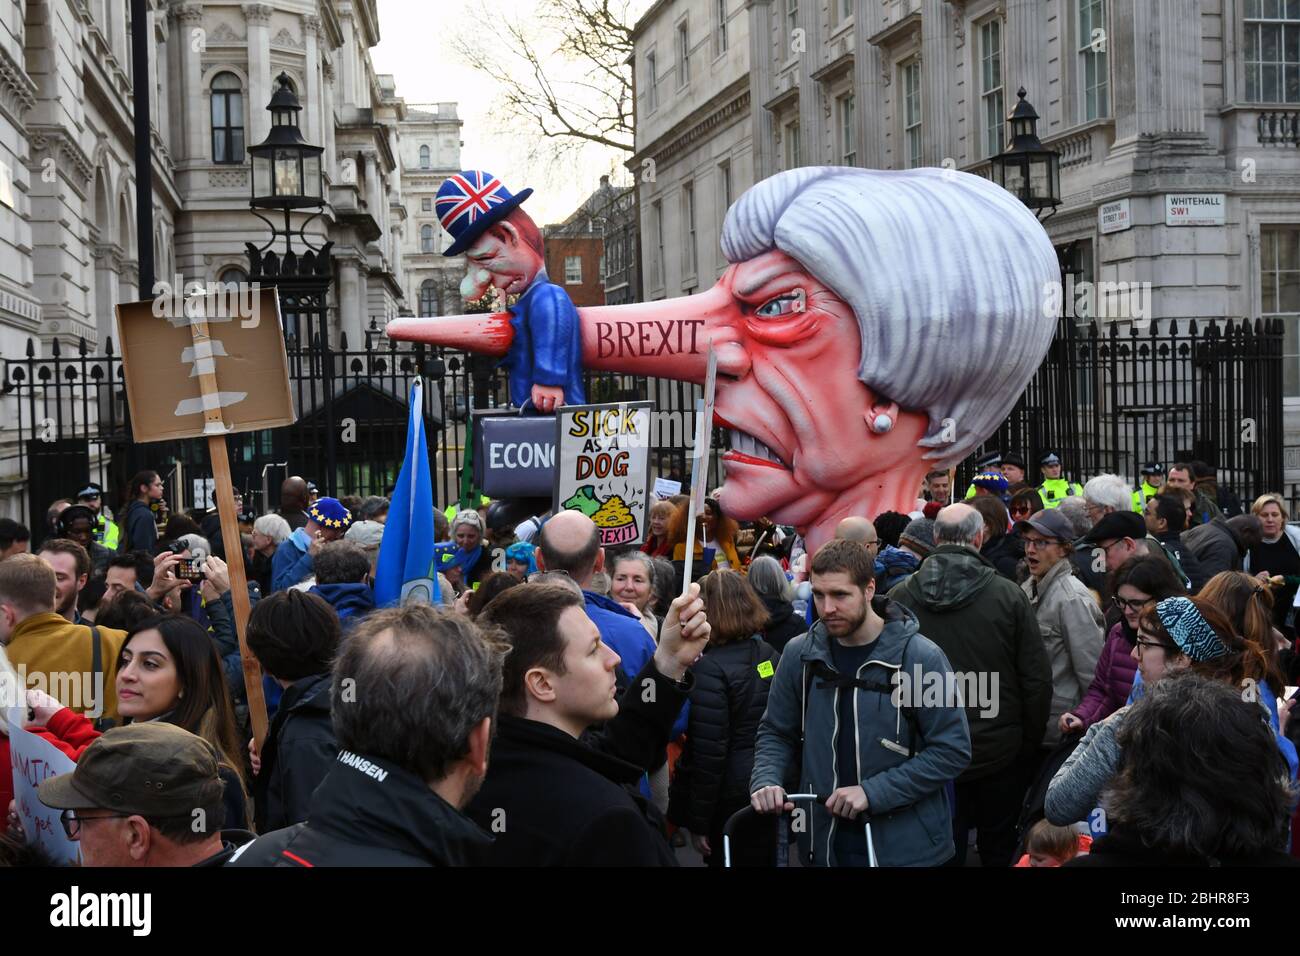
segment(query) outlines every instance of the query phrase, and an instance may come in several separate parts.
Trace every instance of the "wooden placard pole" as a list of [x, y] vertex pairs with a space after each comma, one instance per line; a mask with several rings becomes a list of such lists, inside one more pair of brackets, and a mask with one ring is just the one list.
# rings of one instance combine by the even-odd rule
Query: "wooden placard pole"
[[234, 621], [240, 651], [250, 723], [259, 752], [268, 732], [268, 723], [260, 666], [249, 650], [246, 639], [246, 628], [251, 612], [241, 538], [235, 509], [232, 480], [226, 440], [227, 429], [222, 417], [213, 358], [213, 349], [205, 310], [190, 324], [194, 345], [194, 363], [204, 402], [205, 430], [214, 477], [215, 491], [223, 542], [227, 553]]
[[683, 597], [689, 591], [693, 573], [696, 519], [699, 509], [703, 508], [707, 481], [707, 476], [713, 430], [713, 415], [717, 364], [716, 353], [710, 345], [708, 355], [707, 368], [701, 414], [697, 422], [691, 492], [688, 508], [688, 535], [684, 558], [683, 587]]

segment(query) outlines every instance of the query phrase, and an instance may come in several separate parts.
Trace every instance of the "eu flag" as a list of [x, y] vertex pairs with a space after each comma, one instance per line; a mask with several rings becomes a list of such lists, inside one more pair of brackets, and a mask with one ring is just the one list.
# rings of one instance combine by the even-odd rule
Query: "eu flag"
[[434, 509], [432, 485], [423, 417], [422, 381], [417, 377], [410, 391], [408, 430], [404, 460], [391, 500], [389, 513], [381, 543], [374, 586], [376, 603], [380, 607], [409, 603], [440, 604], [441, 596], [434, 563]]

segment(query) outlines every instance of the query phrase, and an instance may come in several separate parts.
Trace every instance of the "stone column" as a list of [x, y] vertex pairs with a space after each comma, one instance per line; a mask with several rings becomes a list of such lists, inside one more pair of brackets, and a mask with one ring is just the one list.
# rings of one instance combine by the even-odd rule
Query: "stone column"
[[243, 4], [246, 25], [249, 83], [246, 124], [246, 146], [264, 141], [270, 129], [270, 115], [266, 108], [275, 89], [270, 60], [270, 22], [273, 9], [270, 5], [258, 3]]
[[339, 332], [346, 333], [349, 349], [357, 349], [364, 345], [364, 330], [366, 323], [364, 312], [365, 301], [360, 259], [355, 257], [340, 258], [336, 259], [337, 281], [337, 297], [339, 304]]
[[779, 166], [774, 150], [774, 124], [772, 114], [762, 105], [772, 96], [773, 67], [771, 41], [771, 0], [750, 0], [746, 4], [748, 9], [751, 74], [751, 102], [753, 183], [775, 173]]
[[1205, 110], [1203, 101], [1201, 11], [1201, 0], [1158, 0], [1158, 12], [1161, 37], [1159, 67], [1157, 73], [1161, 87], [1160, 96], [1162, 106], [1160, 127], [1162, 131], [1203, 134], [1205, 130]]
[[322, 145], [321, 133], [323, 105], [319, 75], [320, 65], [318, 59], [318, 39], [322, 23], [317, 15], [305, 15], [301, 17], [303, 39], [305, 46], [304, 85], [301, 98], [306, 116], [306, 128], [302, 131], [308, 142], [317, 145]]
[[874, 8], [869, 0], [856, 0], [854, 17], [854, 70], [853, 85], [858, 116], [858, 148], [859, 164], [867, 168], [884, 169], [884, 122], [883, 99], [887, 78], [882, 76], [884, 62], [881, 51], [866, 40], [875, 30]]
[[955, 157], [952, 117], [952, 106], [954, 95], [952, 88], [951, 9], [945, 0], [922, 0], [921, 84], [922, 90], [922, 165], [941, 165], [944, 159]]
[[339, 66], [341, 101], [345, 104], [357, 104], [356, 94], [357, 84], [355, 61], [355, 33], [351, 3], [339, 4], [338, 12], [342, 41], [339, 51]]
[[169, 13], [176, 26], [176, 58], [178, 66], [178, 107], [179, 127], [174, 133], [173, 146], [178, 161], [198, 161], [204, 158], [210, 159], [210, 148], [205, 148], [204, 134], [209, 130], [210, 109], [202, 88], [201, 65], [201, 53], [195, 50], [193, 30], [201, 26], [202, 8], [192, 4], [176, 4], [170, 8]]
[[[1050, 122], [1061, 122], [1060, 107], [1049, 107], [1049, 95], [1045, 65], [1045, 37], [1047, 33], [1044, 17], [1044, 4], [1039, 0], [1006, 0], [1006, 22], [1003, 55], [1003, 99], [1007, 113], [1015, 107], [1017, 89], [1023, 85], [1027, 92], [1026, 100], [1034, 104], [1040, 116], [1040, 135], [1046, 135]], [[977, 64], [982, 53], [976, 31], [972, 29], [968, 41], [968, 59]], [[978, 98], [978, 85], [971, 90], [972, 98]], [[979, 77], [978, 68], [973, 75]]]

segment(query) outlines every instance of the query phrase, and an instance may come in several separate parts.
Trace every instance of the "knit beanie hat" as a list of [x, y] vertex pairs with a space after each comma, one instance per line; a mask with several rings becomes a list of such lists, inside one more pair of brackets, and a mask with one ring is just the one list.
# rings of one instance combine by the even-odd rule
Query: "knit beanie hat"
[[322, 497], [308, 508], [308, 516], [318, 525], [322, 528], [336, 529], [345, 531], [351, 525], [351, 513], [337, 499], [330, 497]]
[[928, 556], [934, 547], [934, 521], [927, 518], [918, 518], [910, 522], [899, 537], [899, 544], [907, 546], [922, 557]]

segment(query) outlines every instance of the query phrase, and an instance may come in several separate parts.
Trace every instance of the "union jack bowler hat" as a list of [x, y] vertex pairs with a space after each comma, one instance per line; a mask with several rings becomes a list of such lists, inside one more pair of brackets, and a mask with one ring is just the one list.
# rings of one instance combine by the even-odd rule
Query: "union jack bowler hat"
[[443, 228], [453, 238], [453, 242], [442, 254], [449, 257], [461, 254], [491, 226], [504, 218], [533, 193], [529, 187], [513, 195], [501, 181], [488, 172], [468, 169], [450, 177], [440, 186], [435, 203], [436, 210]]

